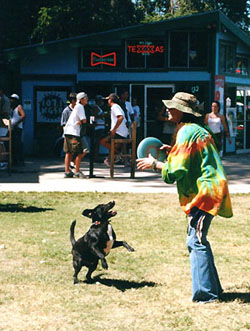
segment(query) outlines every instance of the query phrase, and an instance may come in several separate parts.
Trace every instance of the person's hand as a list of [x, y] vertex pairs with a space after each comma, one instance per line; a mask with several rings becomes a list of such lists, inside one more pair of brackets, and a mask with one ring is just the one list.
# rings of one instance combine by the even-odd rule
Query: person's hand
[[165, 144], [161, 146], [160, 149], [161, 150], [165, 151], [166, 155], [168, 155], [172, 148], [172, 146]]
[[138, 171], [139, 170], [141, 170], [152, 169], [152, 166], [155, 159], [154, 158], [150, 153], [149, 156], [146, 158], [141, 158], [136, 160], [137, 164]]
[[233, 143], [232, 142], [231, 137], [228, 137], [229, 144]]
[[77, 125], [81, 126], [82, 122], [80, 120], [79, 122], [78, 120]]
[[115, 131], [114, 130], [110, 130], [110, 137], [113, 138], [114, 138], [115, 134]]

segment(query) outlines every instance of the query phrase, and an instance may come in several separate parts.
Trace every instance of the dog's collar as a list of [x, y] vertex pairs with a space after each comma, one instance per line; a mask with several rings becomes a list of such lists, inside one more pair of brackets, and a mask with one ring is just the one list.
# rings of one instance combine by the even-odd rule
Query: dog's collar
[[[95, 221], [93, 224], [97, 226], [101, 224], [101, 221]], [[110, 223], [110, 221], [107, 222]]]

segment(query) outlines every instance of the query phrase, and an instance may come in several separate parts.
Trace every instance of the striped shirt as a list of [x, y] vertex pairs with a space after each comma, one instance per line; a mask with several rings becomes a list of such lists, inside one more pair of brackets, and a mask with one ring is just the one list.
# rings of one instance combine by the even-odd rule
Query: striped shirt
[[162, 178], [167, 183], [172, 183], [177, 182], [177, 186], [180, 204], [185, 213], [189, 215], [191, 208], [196, 207], [214, 216], [219, 215], [223, 217], [232, 217], [232, 208], [228, 188], [226, 175], [219, 155], [212, 137], [208, 131], [200, 125], [192, 123], [187, 123], [177, 132], [176, 142], [168, 156], [168, 160], [162, 170]]

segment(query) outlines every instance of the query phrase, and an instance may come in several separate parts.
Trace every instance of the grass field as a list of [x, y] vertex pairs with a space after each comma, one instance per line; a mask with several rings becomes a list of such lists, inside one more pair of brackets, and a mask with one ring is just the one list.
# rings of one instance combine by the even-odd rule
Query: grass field
[[[208, 237], [214, 253], [215, 261], [225, 293], [223, 301], [204, 305], [191, 303], [191, 283], [189, 258], [185, 243], [186, 235], [186, 222], [185, 217], [179, 206], [176, 195], [161, 194], [67, 193], [2, 193], [0, 205], [1, 219], [0, 246], [0, 330], [144, 330], [250, 330], [250, 247], [249, 243], [250, 229], [250, 195], [232, 195], [234, 214], [233, 219], [214, 218]], [[97, 282], [93, 284], [83, 283], [87, 269], [83, 268], [79, 275], [80, 285], [73, 285], [73, 271], [69, 228], [72, 220], [76, 219], [76, 239], [86, 232], [90, 224], [90, 220], [81, 216], [82, 209], [95, 207], [98, 203], [105, 203], [114, 199], [118, 215], [111, 220], [118, 239], [124, 239], [137, 250], [132, 253], [123, 248], [113, 249], [107, 258], [109, 269], [103, 270], [100, 264], [92, 276], [98, 276]]]

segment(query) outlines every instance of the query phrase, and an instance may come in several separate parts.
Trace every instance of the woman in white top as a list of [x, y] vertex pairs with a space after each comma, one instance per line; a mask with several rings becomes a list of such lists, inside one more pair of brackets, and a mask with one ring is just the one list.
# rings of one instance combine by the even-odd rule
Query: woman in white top
[[18, 95], [13, 93], [10, 97], [11, 109], [11, 116], [12, 138], [12, 155], [13, 165], [23, 165], [24, 161], [23, 146], [23, 139], [22, 135], [23, 131], [23, 126], [25, 117], [25, 113], [21, 104], [20, 105], [20, 100]]
[[222, 141], [223, 134], [222, 130], [222, 126], [223, 128], [225, 133], [228, 138], [229, 143], [231, 144], [232, 142], [225, 119], [224, 115], [220, 114], [220, 103], [217, 101], [213, 101], [211, 108], [212, 111], [205, 116], [205, 124], [207, 124], [210, 128], [214, 134], [219, 140], [221, 143]]

